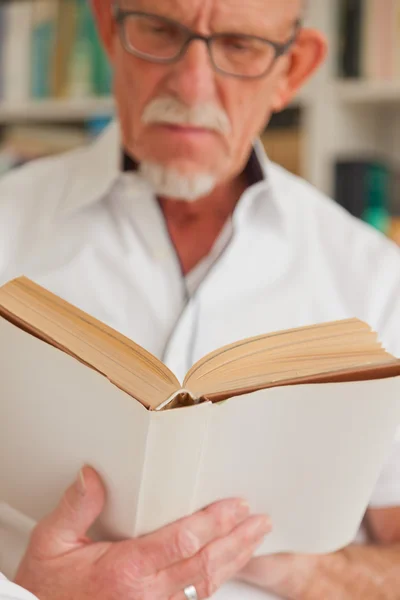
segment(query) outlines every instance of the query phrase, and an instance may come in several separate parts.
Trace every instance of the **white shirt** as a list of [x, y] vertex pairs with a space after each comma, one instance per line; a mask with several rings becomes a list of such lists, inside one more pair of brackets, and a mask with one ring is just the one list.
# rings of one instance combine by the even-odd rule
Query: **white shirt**
[[34, 596], [25, 590], [18, 586], [6, 580], [6, 579], [0, 572], [0, 600], [35, 600]]
[[[400, 250], [378, 233], [349, 215], [306, 183], [267, 161], [258, 144], [256, 152], [264, 179], [246, 189], [214, 252], [184, 280], [157, 202], [149, 186], [137, 173], [121, 174], [119, 167], [121, 150], [117, 124], [113, 124], [92, 146], [58, 157], [42, 160], [11, 173], [0, 181], [0, 283], [23, 273], [133, 339], [159, 357], [181, 378], [192, 364], [206, 353], [229, 342], [266, 332], [336, 319], [356, 316], [366, 321], [378, 331], [388, 350], [400, 357]], [[400, 505], [400, 438], [395, 444], [371, 499], [372, 506]], [[217, 600], [266, 600], [267, 594], [232, 583], [216, 595]]]

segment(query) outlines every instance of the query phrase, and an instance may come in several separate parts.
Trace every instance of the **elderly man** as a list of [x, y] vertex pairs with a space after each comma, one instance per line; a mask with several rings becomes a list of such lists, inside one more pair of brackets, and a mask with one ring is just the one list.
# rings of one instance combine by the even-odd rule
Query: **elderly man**
[[[114, 87], [119, 119], [92, 146], [68, 155], [37, 162], [4, 178], [0, 185], [0, 275], [3, 282], [22, 272], [142, 344], [182, 376], [191, 363], [211, 349], [244, 336], [331, 319], [357, 316], [369, 322], [380, 334], [390, 352], [400, 355], [400, 251], [382, 237], [342, 211], [337, 205], [267, 160], [256, 138], [274, 112], [283, 109], [325, 57], [325, 41], [317, 31], [301, 28], [302, 0], [122, 0], [93, 0], [99, 32], [114, 69]], [[146, 538], [117, 543], [92, 544], [85, 534], [102, 508], [104, 492], [96, 474], [87, 467], [52, 514], [35, 530], [15, 581], [42, 600], [175, 599], [201, 599], [212, 595], [223, 582], [233, 579], [216, 592], [217, 600], [282, 598], [294, 600], [400, 599], [400, 444], [395, 445], [373, 493], [361, 533], [365, 541], [328, 556], [278, 556], [249, 559], [270, 526], [264, 516], [250, 516], [242, 502], [228, 499]]]

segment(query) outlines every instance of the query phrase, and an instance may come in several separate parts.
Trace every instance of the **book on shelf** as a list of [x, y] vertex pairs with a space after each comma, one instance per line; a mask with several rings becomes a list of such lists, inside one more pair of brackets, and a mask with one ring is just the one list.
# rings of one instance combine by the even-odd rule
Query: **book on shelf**
[[340, 5], [339, 38], [338, 52], [339, 60], [339, 76], [344, 77], [360, 77], [361, 73], [361, 48], [362, 38], [363, 0], [341, 0]]
[[400, 79], [400, 0], [340, 0], [338, 68], [339, 76], [346, 78], [361, 78], [387, 81]]
[[64, 0], [59, 3], [53, 23], [56, 43], [54, 45], [50, 68], [49, 84], [52, 96], [56, 98], [64, 98], [69, 96], [70, 73], [74, 46], [76, 38], [76, 31], [78, 23], [78, 15], [77, 6], [75, 0]]
[[391, 218], [389, 233], [389, 235], [390, 239], [400, 246], [400, 216], [395, 216]]
[[0, 81], [0, 102], [23, 102], [30, 99], [84, 97], [111, 94], [111, 69], [98, 37], [89, 1], [85, 0], [19, 0], [14, 2], [0, 3]]
[[0, 100], [9, 103], [22, 102], [30, 95], [30, 63], [31, 41], [31, 3], [26, 0], [21, 0], [16, 2], [0, 2]]
[[31, 85], [31, 98], [40, 99], [49, 97], [51, 91], [50, 78], [52, 58], [56, 42], [55, 31], [55, 26], [57, 15], [57, 3], [52, 0], [36, 0], [31, 4], [32, 18], [32, 28], [31, 35], [32, 39], [31, 50], [31, 75], [30, 79]]
[[396, 168], [394, 172], [391, 203], [390, 207], [392, 216], [390, 226], [389, 235], [392, 240], [400, 246], [400, 168]]
[[338, 158], [335, 164], [335, 188], [334, 199], [354, 216], [363, 220], [387, 235], [390, 229], [392, 205], [394, 194], [394, 170], [387, 162], [375, 157], [360, 157]]
[[356, 318], [317, 324], [242, 340], [209, 353], [193, 365], [181, 383], [163, 363], [140, 346], [23, 276], [0, 287], [0, 349], [2, 366], [0, 416], [2, 431], [0, 438], [0, 506], [9, 506], [36, 521], [51, 510], [83, 464], [91, 464], [101, 474], [107, 488], [107, 506], [94, 532], [95, 539], [117, 539], [144, 534], [225, 497], [246, 497], [253, 511], [271, 514], [273, 528], [259, 552], [329, 552], [351, 543], [363, 517], [371, 493], [395, 435], [400, 416], [400, 361], [386, 352], [370, 327]]
[[5, 174], [13, 168], [21, 166], [30, 161], [75, 149], [87, 143], [89, 137], [85, 128], [72, 126], [67, 127], [54, 125], [34, 125], [27, 124], [23, 125], [12, 125], [6, 128], [1, 136], [0, 147], [0, 176]]
[[49, 123], [37, 125], [27, 123], [18, 125], [9, 125], [2, 133], [0, 141], [0, 177], [5, 174], [13, 168], [21, 166], [32, 160], [47, 157], [79, 148], [88, 143], [106, 127], [112, 118], [98, 115], [86, 119], [78, 125], [70, 123], [66, 125]]
[[273, 115], [269, 124], [265, 131], [261, 134], [260, 138], [266, 152], [270, 160], [282, 166], [295, 175], [301, 176], [302, 172], [301, 156], [302, 152], [303, 135], [303, 131], [301, 123], [301, 109], [297, 108], [289, 108], [281, 112]]

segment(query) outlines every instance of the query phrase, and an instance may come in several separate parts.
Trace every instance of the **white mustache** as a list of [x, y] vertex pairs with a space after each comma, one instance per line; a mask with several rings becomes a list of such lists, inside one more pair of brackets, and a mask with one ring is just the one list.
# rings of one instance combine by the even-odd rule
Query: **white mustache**
[[216, 131], [224, 135], [228, 135], [231, 131], [231, 125], [228, 117], [224, 111], [213, 103], [204, 103], [189, 107], [173, 97], [161, 97], [155, 99], [148, 104], [143, 113], [141, 121], [145, 124], [164, 123], [199, 127]]

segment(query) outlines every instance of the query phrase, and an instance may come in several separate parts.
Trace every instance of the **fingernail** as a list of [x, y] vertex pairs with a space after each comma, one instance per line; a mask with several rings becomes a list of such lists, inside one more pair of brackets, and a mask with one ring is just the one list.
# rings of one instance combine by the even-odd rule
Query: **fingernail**
[[259, 536], [258, 536], [253, 545], [253, 553], [260, 548], [268, 537], [268, 534], [264, 534]]
[[254, 522], [250, 525], [251, 531], [254, 535], [261, 536], [265, 535], [270, 532], [272, 528], [272, 524], [270, 518], [266, 516], [260, 516], [254, 520]]
[[250, 511], [250, 508], [248, 503], [244, 500], [242, 500], [237, 504], [235, 512], [237, 518], [244, 518], [249, 515]]
[[83, 470], [82, 468], [79, 472], [76, 484], [76, 486], [80, 494], [83, 496], [86, 494], [86, 487]]
[[264, 531], [264, 533], [269, 533], [272, 529], [272, 523], [271, 518], [265, 515], [261, 517], [262, 521], [261, 520], [260, 530]]

